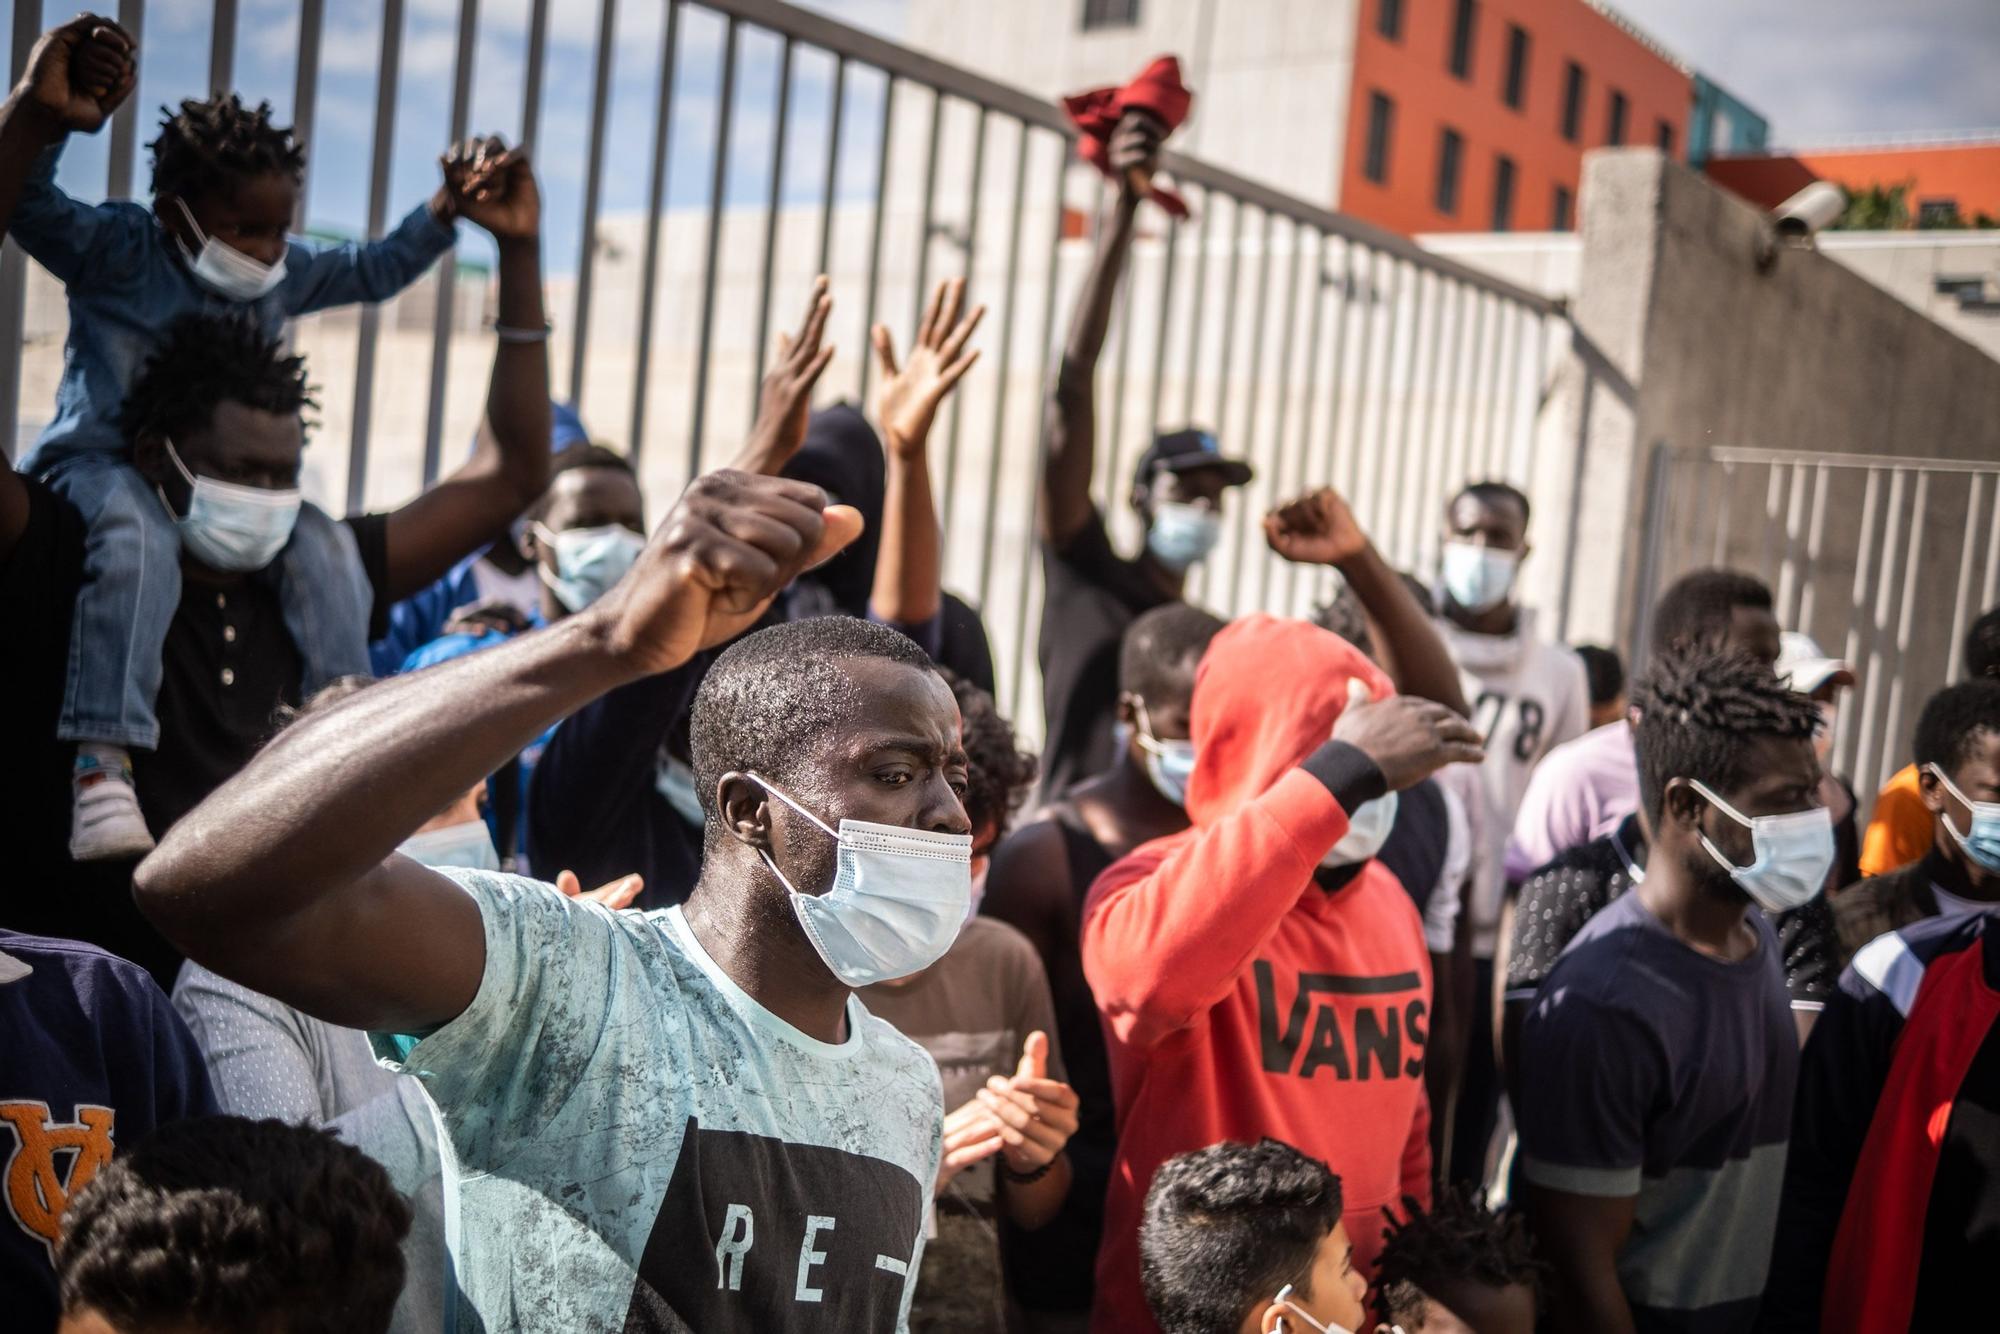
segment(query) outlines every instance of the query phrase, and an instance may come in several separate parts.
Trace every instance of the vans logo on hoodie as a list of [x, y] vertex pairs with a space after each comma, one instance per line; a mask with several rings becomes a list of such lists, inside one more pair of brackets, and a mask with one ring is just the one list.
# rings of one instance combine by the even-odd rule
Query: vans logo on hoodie
[[1416, 1078], [1423, 1072], [1423, 1050], [1427, 1041], [1427, 1006], [1420, 994], [1400, 1003], [1369, 999], [1358, 1001], [1345, 1016], [1330, 997], [1381, 997], [1421, 991], [1421, 979], [1415, 971], [1379, 976], [1362, 976], [1301, 972], [1290, 1008], [1280, 1020], [1273, 965], [1259, 959], [1252, 964], [1258, 998], [1261, 1059], [1264, 1070], [1309, 1078], [1326, 1068], [1336, 1080]]

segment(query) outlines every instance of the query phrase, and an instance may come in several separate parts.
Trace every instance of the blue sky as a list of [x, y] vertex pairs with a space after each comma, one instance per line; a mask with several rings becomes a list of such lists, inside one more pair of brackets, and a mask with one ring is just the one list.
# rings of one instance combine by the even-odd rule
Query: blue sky
[[[1619, 0], [1618, 8], [1672, 49], [1763, 110], [1781, 143], [1855, 131], [1949, 129], [2000, 125], [2000, 0]], [[357, 234], [365, 225], [383, 0], [332, 0], [327, 15], [308, 219], [316, 227]], [[540, 134], [534, 148], [543, 183], [549, 272], [573, 270], [580, 228], [597, 4], [591, 0], [553, 0]], [[448, 125], [458, 0], [407, 0], [388, 219], [425, 199], [436, 183], [435, 159]], [[665, 0], [619, 0], [602, 203], [607, 214], [645, 208]], [[708, 201], [723, 22], [709, 11], [684, 9], [667, 195], [670, 207]], [[147, 5], [138, 100], [142, 141], [151, 137], [157, 106], [204, 90], [210, 37], [210, 0], [153, 0]], [[470, 127], [515, 136], [520, 127], [528, 0], [481, 0]], [[779, 42], [746, 27], [726, 198], [759, 200], [767, 189]], [[241, 0], [235, 84], [247, 97], [270, 99], [282, 123], [290, 121], [299, 0]], [[785, 192], [791, 198], [819, 197], [833, 62], [819, 52], [804, 52], [796, 67]], [[873, 129], [880, 115], [881, 81], [865, 71], [849, 80], [846, 143], [837, 178], [847, 196], [873, 193]], [[100, 195], [106, 178], [108, 134], [76, 141], [66, 151], [62, 181], [82, 198]], [[818, 0], [808, 6], [894, 38], [902, 28], [907, 0]], [[76, 0], [51, 0], [42, 7], [47, 25], [74, 14]], [[467, 257], [487, 254], [483, 237], [467, 237]], [[142, 149], [137, 184], [146, 186]]]

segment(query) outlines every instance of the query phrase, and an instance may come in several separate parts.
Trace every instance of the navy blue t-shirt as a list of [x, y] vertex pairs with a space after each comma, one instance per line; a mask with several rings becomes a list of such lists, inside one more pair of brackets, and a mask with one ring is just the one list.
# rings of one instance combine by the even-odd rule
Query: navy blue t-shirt
[[52, 1257], [62, 1211], [71, 1195], [86, 1186], [120, 1145], [135, 1142], [163, 1123], [219, 1113], [200, 1049], [146, 970], [81, 942], [31, 936], [0, 929], [0, 1181], [8, 1208], [0, 1218], [0, 1293], [7, 1294], [7, 1328], [35, 1331], [54, 1329], [59, 1313]]
[[1523, 1179], [1539, 1187], [1584, 1196], [1636, 1197], [1634, 1226], [1617, 1259], [1618, 1275], [1640, 1333], [1699, 1330], [1711, 1334], [1752, 1329], [1769, 1267], [1800, 1055], [1776, 935], [1761, 912], [1745, 914], [1759, 939], [1754, 954], [1731, 963], [1698, 952], [1671, 934], [1635, 892], [1613, 900], [1585, 924], [1543, 983], [1523, 1025], [1519, 1117]]

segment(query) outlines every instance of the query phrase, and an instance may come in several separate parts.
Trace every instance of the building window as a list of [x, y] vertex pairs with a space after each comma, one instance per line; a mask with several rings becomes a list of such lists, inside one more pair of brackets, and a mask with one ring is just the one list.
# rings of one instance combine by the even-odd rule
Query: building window
[[1500, 232], [1511, 231], [1516, 179], [1516, 166], [1512, 159], [1503, 154], [1496, 157], [1491, 230]]
[[1401, 0], [1377, 0], [1377, 31], [1383, 37], [1393, 41], [1400, 41], [1402, 36], [1403, 18], [1403, 6]]
[[1662, 120], [1657, 123], [1656, 141], [1657, 147], [1665, 154], [1671, 158], [1675, 151], [1675, 127], [1668, 121]]
[[1562, 112], [1561, 131], [1564, 138], [1571, 142], [1577, 142], [1580, 135], [1581, 118], [1586, 84], [1585, 74], [1581, 66], [1572, 60], [1566, 64], [1564, 97]]
[[1456, 131], [1446, 128], [1441, 133], [1434, 198], [1434, 204], [1437, 211], [1446, 215], [1455, 215], [1457, 211], [1463, 149], [1463, 139]]
[[1368, 180], [1377, 184], [1385, 184], [1388, 178], [1390, 149], [1395, 108], [1393, 101], [1380, 92], [1371, 92], [1370, 99], [1364, 172]]
[[1958, 205], [1955, 198], [1930, 198], [1918, 200], [1916, 226], [1923, 229], [1955, 227], [1961, 225]]
[[1554, 186], [1551, 222], [1551, 231], [1566, 232], [1573, 229], [1573, 197], [1570, 189], [1562, 185]]
[[1476, 16], [1476, 0], [1457, 0], [1451, 40], [1449, 63], [1450, 73], [1461, 79], [1469, 79], [1471, 70]]
[[1140, 20], [1140, 0], [1084, 0], [1081, 28], [1085, 31], [1137, 26]]
[[1628, 100], [1622, 92], [1613, 89], [1610, 97], [1606, 143], [1610, 146], [1621, 146], [1625, 140], [1629, 108]]
[[1503, 97], [1506, 105], [1519, 110], [1524, 104], [1530, 41], [1528, 33], [1518, 25], [1510, 24], [1507, 60]]

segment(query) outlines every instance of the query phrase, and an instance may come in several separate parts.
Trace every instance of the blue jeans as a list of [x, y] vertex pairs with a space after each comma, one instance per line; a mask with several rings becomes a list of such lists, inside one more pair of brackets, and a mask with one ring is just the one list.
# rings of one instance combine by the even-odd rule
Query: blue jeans
[[[146, 750], [156, 749], [160, 733], [155, 703], [162, 679], [162, 655], [167, 633], [182, 595], [180, 538], [162, 498], [125, 456], [91, 448], [46, 460], [45, 481], [79, 510], [87, 528], [83, 578], [74, 613], [64, 705], [57, 731], [60, 739], [111, 743]], [[373, 597], [352, 531], [313, 505], [304, 505], [287, 546], [268, 567], [249, 576], [277, 587], [286, 625], [305, 663], [301, 691], [308, 694], [339, 676], [370, 673], [366, 636]]]

